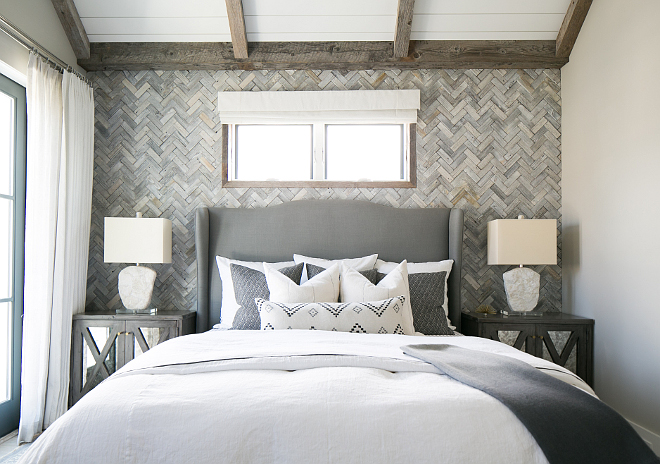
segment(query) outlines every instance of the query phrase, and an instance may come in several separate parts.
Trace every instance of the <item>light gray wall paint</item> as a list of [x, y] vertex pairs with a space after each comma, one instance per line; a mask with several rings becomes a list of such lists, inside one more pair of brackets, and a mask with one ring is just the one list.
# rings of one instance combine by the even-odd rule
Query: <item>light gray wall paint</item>
[[563, 116], [563, 163], [564, 311], [595, 318], [595, 387], [600, 397], [628, 419], [660, 434], [660, 311], [658, 292], [660, 285], [660, 92], [658, 81], [660, 74], [660, 27], [660, 2], [652, 0], [604, 0], [593, 3], [568, 64], [562, 70]]
[[[117, 292], [117, 272], [124, 266], [103, 263], [103, 216], [134, 216], [136, 207], [148, 217], [158, 216], [173, 219], [174, 248], [172, 265], [153, 265], [159, 275], [154, 293], [154, 304], [161, 308], [195, 308], [196, 273], [194, 249], [194, 208], [201, 205], [254, 208], [303, 199], [336, 198], [358, 199], [405, 208], [457, 206], [465, 210], [464, 282], [463, 291], [464, 308], [475, 309], [479, 303], [490, 303], [501, 309], [506, 303], [501, 274], [509, 268], [486, 265], [486, 221], [496, 218], [513, 218], [522, 213], [528, 217], [557, 218], [561, 224], [560, 95], [559, 70], [424, 70], [416, 71], [305, 71], [133, 72], [89, 73], [95, 87], [96, 111], [95, 169], [87, 304], [93, 308], [118, 308], [121, 304]], [[220, 180], [221, 134], [216, 108], [217, 91], [396, 89], [421, 89], [421, 109], [418, 114], [417, 135], [417, 189], [295, 189], [222, 189]], [[542, 275], [540, 308], [549, 311], [561, 310], [561, 265], [535, 267]]]
[[[84, 70], [77, 66], [77, 60], [59, 20], [51, 0], [2, 0], [0, 14], [52, 53], [65, 62], [84, 74]], [[23, 73], [27, 73], [28, 51], [0, 31], [0, 59]]]

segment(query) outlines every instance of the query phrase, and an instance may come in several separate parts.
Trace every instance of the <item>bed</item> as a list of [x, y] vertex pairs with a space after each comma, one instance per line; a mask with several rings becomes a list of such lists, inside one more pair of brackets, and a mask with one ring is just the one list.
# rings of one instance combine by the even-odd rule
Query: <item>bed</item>
[[565, 369], [492, 340], [460, 336], [432, 337], [392, 334], [363, 334], [301, 330], [211, 330], [222, 318], [222, 287], [214, 258], [219, 255], [239, 260], [273, 262], [291, 259], [293, 253], [336, 259], [378, 253], [382, 260], [420, 262], [454, 259], [454, 266], [447, 281], [448, 315], [460, 331], [463, 212], [455, 208], [397, 209], [364, 201], [301, 201], [260, 209], [200, 208], [196, 212], [197, 302], [197, 334], [170, 340], [141, 355], [90, 392], [42, 434], [22, 459], [26, 463], [114, 462], [247, 463], [289, 462], [294, 463], [431, 463], [548, 463], [534, 438], [509, 409], [485, 393], [440, 375], [432, 365], [403, 354], [401, 346], [413, 343], [444, 344], [503, 355], [544, 370], [552, 376], [593, 394], [588, 385]]

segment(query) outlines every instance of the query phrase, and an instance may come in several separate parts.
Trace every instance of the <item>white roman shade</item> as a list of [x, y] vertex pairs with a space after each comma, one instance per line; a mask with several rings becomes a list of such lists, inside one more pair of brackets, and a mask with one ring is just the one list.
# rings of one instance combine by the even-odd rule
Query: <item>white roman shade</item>
[[272, 124], [326, 122], [365, 123], [417, 123], [417, 111], [420, 107], [420, 90], [368, 90], [346, 91], [256, 91], [218, 92], [218, 110], [222, 124]]

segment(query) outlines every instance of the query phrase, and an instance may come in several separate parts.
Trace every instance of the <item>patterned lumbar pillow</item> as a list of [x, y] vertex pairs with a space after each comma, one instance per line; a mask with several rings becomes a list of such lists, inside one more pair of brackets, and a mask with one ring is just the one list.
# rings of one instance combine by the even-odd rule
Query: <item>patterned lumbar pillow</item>
[[319, 274], [312, 279], [299, 285], [284, 276], [278, 271], [266, 263], [264, 263], [264, 268], [266, 279], [270, 293], [270, 300], [285, 303], [328, 302], [337, 302], [339, 294], [339, 273], [340, 269], [339, 264], [335, 264]]
[[[270, 296], [265, 274], [257, 270], [247, 267], [231, 263], [230, 268], [232, 277], [235, 296], [238, 304], [240, 305], [233, 320], [232, 329], [237, 330], [259, 330], [261, 325], [259, 314], [255, 302], [255, 298], [269, 299]], [[289, 279], [296, 284], [300, 281], [303, 269], [303, 264], [279, 269], [277, 272]]]
[[[368, 269], [370, 270], [357, 271], [375, 285], [385, 276], [379, 273], [376, 269]], [[326, 268], [314, 265], [310, 263], [305, 263], [305, 268], [306, 266], [308, 280], [310, 280], [325, 270]]]
[[260, 313], [262, 330], [300, 329], [309, 330], [320, 330], [361, 333], [403, 334], [405, 297], [398, 296], [380, 301], [340, 303], [327, 303], [323, 302], [309, 303], [283, 303], [261, 299], [256, 299], [256, 305]]

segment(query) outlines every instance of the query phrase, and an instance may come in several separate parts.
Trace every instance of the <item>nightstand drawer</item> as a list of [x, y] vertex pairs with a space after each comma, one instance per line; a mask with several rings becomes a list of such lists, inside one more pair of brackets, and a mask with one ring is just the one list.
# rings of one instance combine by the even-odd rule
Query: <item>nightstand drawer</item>
[[467, 335], [477, 336], [502, 342], [533, 355], [550, 361], [565, 367], [575, 373], [593, 387], [593, 336], [594, 320], [561, 313], [546, 313], [541, 316], [508, 316], [500, 314], [491, 315], [472, 313], [462, 313], [462, 334]]
[[166, 340], [195, 332], [196, 313], [191, 311], [159, 311], [155, 315], [118, 314], [113, 311], [101, 311], [78, 314], [73, 316], [69, 405], [75, 404], [78, 400], [102, 381], [136, 357]]

